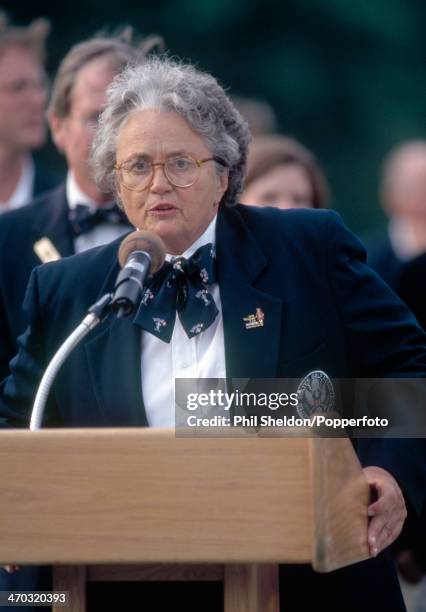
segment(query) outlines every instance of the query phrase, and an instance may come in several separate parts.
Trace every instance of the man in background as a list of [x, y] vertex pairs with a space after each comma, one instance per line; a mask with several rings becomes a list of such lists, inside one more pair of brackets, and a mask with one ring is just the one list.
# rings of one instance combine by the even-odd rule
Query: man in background
[[37, 265], [82, 251], [111, 241], [130, 229], [124, 216], [113, 201], [111, 194], [102, 193], [93, 180], [88, 160], [97, 121], [106, 100], [106, 90], [113, 79], [129, 62], [138, 61], [162, 41], [154, 35], [135, 43], [131, 28], [126, 28], [114, 36], [97, 36], [75, 45], [63, 59], [53, 84], [48, 116], [53, 139], [57, 147], [65, 156], [68, 166], [66, 181], [55, 189], [44, 194], [29, 206], [3, 215], [0, 220], [0, 380], [8, 374], [8, 362], [17, 351], [17, 338], [25, 329], [26, 325], [22, 307], [25, 290], [32, 269]]
[[31, 201], [34, 197], [58, 184], [59, 178], [33, 161], [31, 152], [43, 146], [46, 139], [45, 111], [48, 93], [47, 78], [43, 67], [45, 59], [45, 43], [50, 27], [48, 21], [41, 19], [34, 20], [28, 27], [15, 27], [10, 25], [4, 13], [0, 12], [0, 213], [23, 206]]
[[[411, 140], [403, 143], [393, 149], [384, 161], [381, 190], [381, 198], [383, 209], [389, 217], [387, 233], [371, 242], [371, 246], [368, 250], [368, 262], [406, 303], [424, 329], [426, 328], [426, 305], [424, 287], [426, 275], [426, 140]], [[424, 507], [418, 521], [409, 521], [395, 548], [396, 559], [399, 572], [408, 583], [422, 582], [414, 609], [418, 611], [423, 610], [422, 598], [426, 592], [426, 507]]]
[[383, 208], [389, 218], [387, 233], [367, 241], [369, 257], [368, 262], [384, 279], [393, 289], [397, 287], [401, 268], [404, 263], [426, 251], [426, 140], [411, 140], [403, 143], [392, 150], [384, 161], [380, 194]]

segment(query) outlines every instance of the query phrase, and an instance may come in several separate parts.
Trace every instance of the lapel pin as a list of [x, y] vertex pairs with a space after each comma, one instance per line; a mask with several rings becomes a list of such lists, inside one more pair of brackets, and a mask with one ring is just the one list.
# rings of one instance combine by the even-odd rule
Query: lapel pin
[[42, 263], [46, 263], [59, 260], [61, 256], [57, 250], [48, 237], [44, 237], [34, 243], [33, 248]]
[[250, 314], [243, 318], [244, 323], [246, 329], [252, 329], [262, 327], [264, 326], [264, 321], [265, 315], [261, 308], [256, 308], [255, 314]]

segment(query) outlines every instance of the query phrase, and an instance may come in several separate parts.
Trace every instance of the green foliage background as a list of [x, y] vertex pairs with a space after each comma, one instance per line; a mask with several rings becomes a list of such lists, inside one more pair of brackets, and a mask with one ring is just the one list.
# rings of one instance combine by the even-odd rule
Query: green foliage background
[[278, 115], [280, 130], [296, 136], [317, 154], [331, 183], [334, 206], [354, 230], [362, 233], [383, 220], [378, 205], [377, 192], [380, 162], [390, 147], [407, 138], [426, 137], [425, 115], [426, 111], [426, 4], [424, 0], [215, 0], [155, 0], [147, 1], [119, 0], [77, 0], [63, 4], [51, 1], [17, 2], [13, 0], [2, 4], [14, 21], [23, 24], [40, 15], [51, 18], [53, 29], [49, 44], [51, 73], [71, 45], [103, 28], [129, 23], [144, 35], [153, 32], [162, 34], [170, 51], [177, 56], [190, 59], [219, 78], [231, 93], [262, 98], [270, 102]]

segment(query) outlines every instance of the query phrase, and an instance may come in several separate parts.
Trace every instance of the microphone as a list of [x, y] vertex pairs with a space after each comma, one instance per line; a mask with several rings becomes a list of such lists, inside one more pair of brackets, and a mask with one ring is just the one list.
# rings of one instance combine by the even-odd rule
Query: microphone
[[121, 268], [114, 289], [111, 305], [116, 312], [119, 319], [131, 314], [139, 304], [145, 279], [149, 273], [154, 274], [161, 268], [164, 262], [166, 251], [164, 243], [156, 234], [146, 231], [134, 231], [123, 240], [119, 249], [118, 258]]
[[90, 307], [86, 316], [78, 326], [66, 339], [56, 352], [45, 371], [37, 392], [31, 416], [30, 429], [35, 430], [40, 429], [45, 407], [49, 392], [57, 373], [64, 361], [85, 336], [107, 317], [111, 310], [116, 311], [119, 318], [131, 314], [140, 301], [144, 281], [149, 272], [154, 273], [160, 269], [164, 262], [166, 250], [164, 243], [157, 235], [146, 231], [134, 231], [125, 238], [120, 245], [118, 257], [122, 269], [119, 274], [112, 294], [106, 294]]

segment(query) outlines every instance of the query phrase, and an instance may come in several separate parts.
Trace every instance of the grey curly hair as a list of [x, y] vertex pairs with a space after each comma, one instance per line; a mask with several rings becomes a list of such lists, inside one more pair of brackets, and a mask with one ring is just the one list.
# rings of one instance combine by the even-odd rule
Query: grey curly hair
[[[229, 174], [228, 187], [222, 199], [223, 204], [236, 205], [238, 195], [242, 190], [245, 173], [248, 147], [251, 138], [248, 124], [235, 107], [214, 77], [178, 60], [163, 56], [157, 56], [148, 59], [142, 64], [127, 67], [120, 75], [115, 78], [107, 93], [107, 105], [101, 116], [92, 148], [92, 162], [94, 177], [99, 187], [107, 192], [116, 192], [116, 186], [114, 166], [116, 162], [116, 144], [119, 131], [122, 125], [132, 112], [148, 109], [177, 112], [185, 119], [196, 133], [203, 137], [212, 154], [222, 159], [228, 168]], [[223, 172], [223, 167], [216, 163], [217, 172]]]

